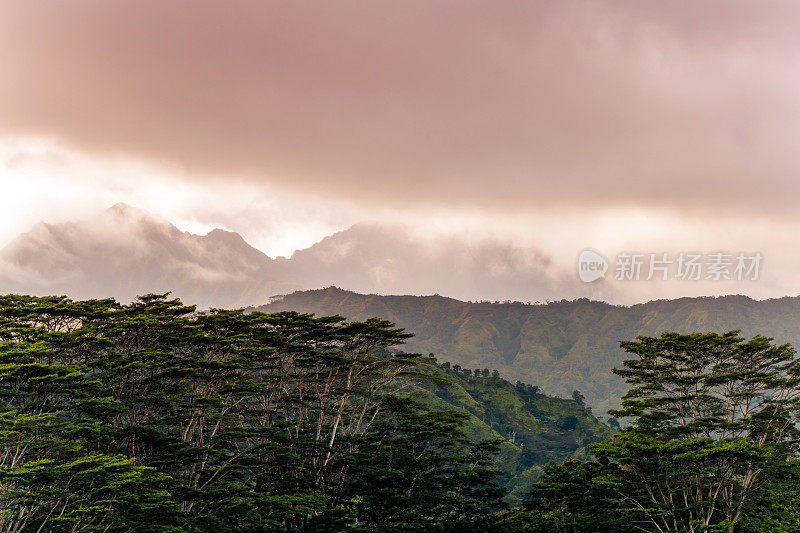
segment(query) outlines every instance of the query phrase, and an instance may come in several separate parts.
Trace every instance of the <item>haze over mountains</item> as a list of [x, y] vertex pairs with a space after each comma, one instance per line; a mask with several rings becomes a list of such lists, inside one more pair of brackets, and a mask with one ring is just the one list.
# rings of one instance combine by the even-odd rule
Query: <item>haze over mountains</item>
[[182, 232], [167, 221], [153, 214], [118, 203], [100, 215], [79, 222], [49, 225], [42, 222], [9, 244], [0, 253], [0, 293], [14, 292], [39, 295], [52, 294], [65, 294], [73, 298], [114, 297], [122, 301], [128, 301], [143, 293], [173, 291], [175, 295], [202, 306], [227, 306], [267, 300], [271, 295], [293, 287], [270, 278], [269, 257], [247, 244], [237, 233], [215, 230], [203, 236]]
[[[626, 386], [610, 370], [624, 359], [618, 341], [669, 330], [684, 332], [741, 329], [749, 336], [759, 332], [800, 347], [800, 298], [757, 301], [746, 297], [688, 298], [655, 301], [628, 307], [576, 298], [581, 288], [573, 272], [564, 272], [537, 250], [485, 240], [425, 235], [396, 224], [356, 224], [288, 257], [271, 258], [247, 243], [238, 233], [216, 229], [202, 236], [184, 232], [157, 215], [120, 203], [98, 215], [81, 221], [59, 224], [41, 223], [0, 250], [0, 293], [63, 294], [75, 299], [114, 297], [124, 302], [149, 292], [169, 292], [202, 308], [259, 306], [264, 311], [291, 310], [360, 319], [376, 316], [388, 319], [416, 334], [407, 347], [470, 368], [497, 368], [505, 378], [538, 385], [546, 392], [567, 396], [577, 388], [600, 413], [616, 405]], [[522, 305], [522, 301], [543, 300], [556, 293], [565, 300], [547, 305]], [[509, 304], [472, 303], [460, 300], [511, 300]], [[385, 296], [379, 294], [404, 294], [456, 296]]]
[[571, 298], [579, 294], [575, 276], [556, 268], [547, 257], [533, 249], [486, 240], [449, 237], [421, 236], [398, 224], [359, 224], [330, 236], [308, 248], [295, 252], [290, 258], [280, 257], [273, 259], [248, 244], [238, 233], [216, 229], [203, 236], [184, 232], [157, 215], [119, 203], [98, 216], [62, 224], [37, 224], [31, 231], [24, 233], [0, 251], [0, 293], [65, 294], [74, 298], [113, 297], [125, 302], [147, 292], [169, 292], [201, 307], [234, 307], [263, 304], [276, 294], [335, 285], [366, 293], [443, 294], [464, 299], [543, 299], [555, 293]]

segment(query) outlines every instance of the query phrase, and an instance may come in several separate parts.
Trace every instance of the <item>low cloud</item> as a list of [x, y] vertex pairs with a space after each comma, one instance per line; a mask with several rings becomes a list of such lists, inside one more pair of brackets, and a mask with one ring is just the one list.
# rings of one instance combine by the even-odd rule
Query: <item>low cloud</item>
[[277, 260], [277, 277], [310, 288], [321, 288], [333, 285], [363, 293], [396, 294], [438, 294], [465, 300], [496, 300], [543, 301], [550, 298], [573, 298], [589, 294], [610, 299], [612, 295], [607, 286], [583, 287], [572, 270], [533, 247], [515, 244], [509, 240], [490, 236], [448, 235], [436, 234], [420, 235], [420, 229], [401, 224], [362, 223], [324, 239], [310, 248], [298, 251], [291, 258]]

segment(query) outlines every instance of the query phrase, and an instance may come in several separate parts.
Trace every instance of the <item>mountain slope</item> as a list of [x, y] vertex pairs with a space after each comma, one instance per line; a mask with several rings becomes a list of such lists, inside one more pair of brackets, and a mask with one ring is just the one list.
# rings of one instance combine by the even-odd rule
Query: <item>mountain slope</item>
[[550, 461], [561, 461], [569, 457], [585, 453], [586, 446], [610, 438], [614, 431], [596, 419], [590, 410], [574, 401], [541, 394], [536, 387], [519, 383], [515, 385], [497, 376], [477, 376], [470, 370], [470, 376], [446, 363], [426, 369], [427, 372], [446, 380], [448, 384], [430, 384], [414, 387], [412, 394], [437, 409], [453, 409], [468, 413], [470, 417], [466, 424], [467, 436], [473, 441], [494, 438], [505, 439], [496, 467], [508, 473], [501, 481], [510, 490], [509, 501], [516, 502], [525, 494], [538, 475], [538, 466]]
[[620, 365], [626, 356], [619, 347], [619, 341], [632, 339], [639, 335], [656, 335], [668, 330], [681, 332], [742, 330], [743, 335], [751, 336], [759, 333], [800, 347], [800, 297], [758, 301], [742, 296], [687, 298], [654, 301], [629, 307], [617, 306], [583, 299], [540, 305], [471, 303], [438, 296], [395, 296], [363, 295], [331, 287], [323, 290], [295, 292], [258, 309], [264, 311], [293, 310], [321, 315], [340, 314], [353, 320], [376, 316], [391, 320], [415, 334], [407, 345], [407, 350], [423, 353], [433, 353], [441, 360], [471, 368], [497, 368], [505, 378], [538, 385], [546, 392], [568, 397], [575, 389], [580, 390], [599, 415], [617, 405], [626, 388], [625, 383], [612, 373], [611, 369]]

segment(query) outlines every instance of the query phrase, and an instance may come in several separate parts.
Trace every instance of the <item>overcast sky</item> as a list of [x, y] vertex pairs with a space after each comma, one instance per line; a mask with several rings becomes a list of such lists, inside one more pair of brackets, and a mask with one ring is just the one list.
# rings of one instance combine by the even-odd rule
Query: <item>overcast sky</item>
[[[699, 292], [741, 292], [761, 297], [800, 293], [797, 199], [800, 195], [800, 10], [798, 2], [674, 1], [559, 2], [434, 1], [308, 2], [224, 1], [4, 1], [0, 6], [0, 177], [3, 187], [0, 245], [41, 219], [58, 222], [123, 201], [157, 212], [186, 229], [200, 233], [217, 226], [238, 231], [270, 255], [287, 254], [360, 220], [400, 220], [446, 232], [482, 232], [538, 248], [568, 265], [585, 246], [613, 255], [624, 249], [659, 252], [763, 251], [765, 279], [739, 287], [708, 286]], [[698, 292], [683, 285], [648, 289], [640, 298]]]

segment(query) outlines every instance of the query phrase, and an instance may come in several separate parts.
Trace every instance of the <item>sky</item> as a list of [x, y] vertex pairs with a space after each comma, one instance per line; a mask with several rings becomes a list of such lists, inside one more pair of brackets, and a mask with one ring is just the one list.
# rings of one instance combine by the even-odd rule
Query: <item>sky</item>
[[286, 255], [365, 219], [407, 223], [423, 233], [476, 234], [537, 248], [569, 268], [583, 248], [593, 248], [611, 259], [624, 250], [659, 253], [738, 251], [764, 254], [763, 275], [758, 281], [738, 284], [688, 283], [634, 284], [623, 300], [739, 292], [762, 298], [800, 293], [797, 198], [800, 194], [800, 5], [795, 2], [681, 1], [502, 2], [486, 1], [323, 2], [98, 0], [39, 2], [8, 0], [0, 4], [0, 183], [3, 187], [0, 246], [41, 219], [52, 222], [74, 219], [121, 201], [156, 212], [188, 231], [201, 233], [216, 227], [234, 230], [271, 256]]

